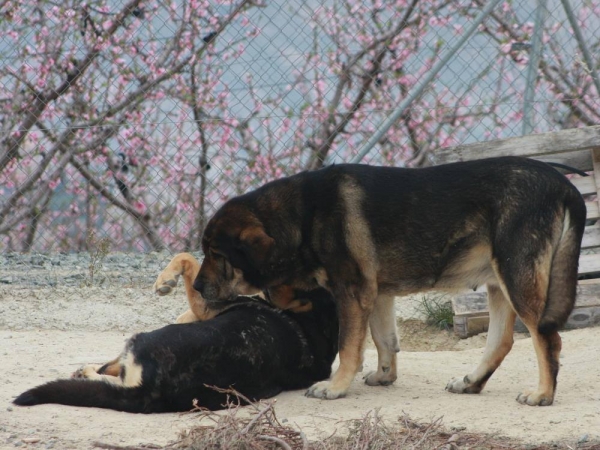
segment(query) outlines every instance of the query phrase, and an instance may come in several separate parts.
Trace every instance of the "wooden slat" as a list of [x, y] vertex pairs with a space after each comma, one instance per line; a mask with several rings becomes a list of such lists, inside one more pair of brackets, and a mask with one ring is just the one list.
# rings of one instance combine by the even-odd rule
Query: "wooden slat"
[[590, 152], [587, 148], [586, 150], [582, 150], [543, 156], [532, 156], [532, 158], [545, 162], [554, 162], [563, 164], [587, 172], [593, 171], [593, 166]]
[[452, 306], [455, 315], [474, 315], [488, 312], [487, 292], [471, 292], [454, 296], [452, 299]]
[[495, 156], [541, 156], [564, 152], [590, 149], [600, 145], [600, 125], [591, 127], [572, 129], [527, 136], [484, 142], [437, 150], [434, 155], [435, 164], [472, 160]]
[[[478, 316], [487, 315], [489, 311], [486, 292], [471, 293], [456, 295], [452, 300], [453, 311], [456, 316]], [[596, 306], [600, 307], [600, 279], [590, 279], [586, 280], [579, 280], [577, 290], [576, 307], [587, 307]]]
[[584, 234], [582, 242], [582, 249], [588, 249], [598, 247], [600, 246], [600, 228], [597, 224], [592, 226], [589, 226], [585, 228]]
[[600, 218], [600, 213], [599, 209], [598, 204], [596, 201], [592, 201], [588, 202], [585, 202], [587, 211], [587, 219], [596, 219]]
[[578, 274], [587, 274], [600, 272], [600, 254], [592, 254], [590, 255], [580, 255], [579, 260], [579, 265]]
[[600, 306], [600, 279], [590, 279], [588, 280], [579, 280], [577, 289], [577, 293], [576, 306], [579, 307], [596, 306]]
[[[487, 331], [489, 327], [489, 315], [481, 315], [477, 316], [456, 316], [454, 320], [454, 331], [457, 336], [461, 338], [465, 338]], [[600, 324], [600, 306], [585, 306], [587, 307], [575, 308], [569, 317], [563, 329], [573, 329], [586, 327]], [[515, 324], [515, 331], [520, 332], [525, 332], [526, 328], [518, 318]]]
[[593, 176], [589, 176], [587, 177], [577, 177], [570, 179], [571, 183], [577, 188], [582, 195], [596, 194], [597, 190], [595, 180]]

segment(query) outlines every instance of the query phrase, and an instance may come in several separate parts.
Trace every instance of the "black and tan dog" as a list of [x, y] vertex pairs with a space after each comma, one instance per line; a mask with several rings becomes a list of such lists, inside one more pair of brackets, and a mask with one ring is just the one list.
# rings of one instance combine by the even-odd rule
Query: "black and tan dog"
[[307, 391], [308, 396], [333, 399], [345, 394], [360, 365], [368, 323], [378, 350], [378, 369], [366, 377], [367, 385], [390, 384], [396, 379], [396, 355], [398, 348], [392, 297], [430, 290], [462, 290], [487, 284], [490, 310], [490, 325], [486, 350], [479, 366], [469, 375], [451, 380], [446, 389], [456, 393], [479, 393], [512, 347], [514, 318], [517, 314], [530, 330], [539, 364], [539, 384], [537, 390], [520, 394], [516, 400], [527, 405], [550, 405], [554, 399], [561, 341], [557, 331], [566, 321], [575, 301], [578, 259], [586, 214], [584, 201], [574, 186], [562, 175], [544, 163], [517, 157], [504, 157], [418, 169], [385, 168], [362, 165], [338, 165], [277, 180], [227, 202], [209, 221], [202, 240], [205, 259], [194, 286], [211, 305], [233, 300], [240, 294], [247, 294], [281, 285], [303, 288], [326, 287], [336, 299], [340, 321], [340, 366], [330, 381], [318, 382]]
[[227, 395], [210, 387], [233, 388], [251, 400], [268, 398], [284, 390], [306, 388], [316, 381], [326, 379], [331, 373], [331, 365], [337, 353], [338, 324], [334, 301], [324, 289], [303, 293], [286, 306], [290, 309], [302, 312], [287, 312], [273, 307], [260, 298], [239, 298], [220, 311], [206, 309], [201, 297], [191, 287], [199, 268], [197, 261], [189, 253], [176, 256], [158, 278], [154, 288], [160, 294], [167, 294], [176, 286], [179, 276], [183, 276], [191, 310], [178, 318], [180, 324], [170, 325], [155, 331], [135, 335], [128, 341], [122, 354], [116, 359], [104, 365], [87, 365], [75, 373], [75, 378], [56, 380], [26, 391], [14, 400], [14, 404], [26, 406], [48, 403], [104, 408], [140, 413], [186, 411], [192, 409], [194, 398], [199, 406], [213, 410], [224, 408]]

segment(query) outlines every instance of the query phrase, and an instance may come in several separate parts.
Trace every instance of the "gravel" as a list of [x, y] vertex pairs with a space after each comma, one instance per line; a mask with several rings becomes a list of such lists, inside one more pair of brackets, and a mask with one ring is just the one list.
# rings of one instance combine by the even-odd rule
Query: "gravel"
[[58, 287], [62, 286], [83, 287], [103, 286], [122, 287], [139, 287], [151, 285], [157, 275], [166, 265], [173, 255], [168, 252], [134, 253], [113, 252], [101, 259], [92, 257], [88, 252], [81, 253], [26, 254], [16, 253], [8, 253], [0, 254], [0, 285], [17, 285], [27, 287]]
[[[68, 330], [116, 330], [129, 332], [156, 328], [171, 322], [188, 307], [182, 290], [176, 297], [157, 297], [151, 289], [158, 274], [166, 266], [174, 254], [165, 252], [135, 253], [112, 252], [101, 259], [87, 253], [71, 253], [33, 254], [9, 253], [0, 254], [0, 329], [19, 330], [49, 329]], [[405, 298], [396, 302], [396, 315], [404, 319], [423, 319], [419, 308], [422, 295]]]

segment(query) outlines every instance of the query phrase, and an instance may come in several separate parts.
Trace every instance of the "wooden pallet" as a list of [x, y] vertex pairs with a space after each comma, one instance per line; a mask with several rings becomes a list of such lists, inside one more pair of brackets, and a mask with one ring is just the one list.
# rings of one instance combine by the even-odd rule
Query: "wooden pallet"
[[[561, 163], [589, 173], [589, 177], [573, 176], [571, 181], [583, 195], [586, 202], [588, 225], [585, 229], [578, 271], [581, 279], [579, 283], [576, 306], [567, 323], [566, 328], [579, 328], [600, 324], [600, 219], [600, 126], [589, 127], [475, 144], [439, 150], [434, 160], [438, 164], [496, 156], [524, 156], [544, 161]], [[452, 301], [454, 312], [454, 330], [457, 335], [464, 338], [487, 330], [490, 323], [486, 292], [474, 292], [457, 296]], [[515, 329], [525, 331], [524, 325], [517, 319]]]

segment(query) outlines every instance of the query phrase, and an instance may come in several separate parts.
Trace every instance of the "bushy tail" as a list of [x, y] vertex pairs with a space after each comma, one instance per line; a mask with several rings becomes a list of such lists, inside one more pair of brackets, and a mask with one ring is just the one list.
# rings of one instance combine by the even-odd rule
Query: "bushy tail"
[[36, 387], [23, 393], [16, 398], [12, 403], [22, 406], [30, 406], [49, 403], [86, 407], [95, 407], [137, 413], [161, 412], [156, 405], [148, 405], [141, 387], [133, 388], [127, 388], [101, 381], [77, 379], [60, 379]]
[[582, 238], [585, 226], [586, 214], [585, 203], [579, 198], [566, 205], [561, 236], [554, 254], [551, 267], [547, 301], [543, 314], [538, 325], [538, 331], [543, 334], [554, 332], [561, 328], [566, 322], [574, 307], [576, 297], [578, 266]]

